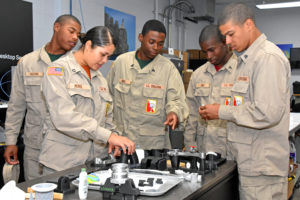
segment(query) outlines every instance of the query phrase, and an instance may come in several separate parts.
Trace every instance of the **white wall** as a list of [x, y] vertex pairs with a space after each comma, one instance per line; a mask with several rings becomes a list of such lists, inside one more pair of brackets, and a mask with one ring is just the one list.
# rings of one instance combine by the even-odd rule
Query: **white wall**
[[[293, 44], [293, 47], [300, 47], [300, 8], [287, 8], [283, 9], [277, 9], [263, 10], [255, 9], [255, 12], [257, 25], [263, 33], [265, 33], [268, 39], [276, 44]], [[293, 69], [291, 72], [292, 74], [290, 82], [291, 88], [292, 92], [292, 83], [295, 81], [300, 81], [300, 69]]]
[[[256, 23], [259, 29], [266, 35], [268, 39], [276, 44], [293, 44], [293, 47], [300, 47], [300, 8], [296, 8], [274, 9], [262, 10], [255, 8], [252, 3], [252, 7], [255, 13]], [[300, 69], [292, 69], [291, 85], [295, 80], [300, 81]], [[220, 10], [226, 5], [222, 4], [216, 7], [216, 13], [220, 13]]]
[[[98, 25], [104, 25], [104, 6], [108, 7], [136, 16], [136, 48], [140, 47], [140, 44], [137, 38], [138, 35], [141, 31], [143, 26], [146, 21], [155, 17], [154, 12], [154, 6], [155, 0], [85, 0], [81, 0], [81, 4], [82, 14], [80, 8], [80, 0], [72, 0], [72, 14], [80, 20], [82, 24], [82, 32], [85, 32], [91, 28]], [[33, 6], [33, 33], [34, 49], [38, 49], [45, 44], [50, 41], [53, 31], [53, 23], [57, 17], [63, 14], [70, 14], [70, 0], [23, 0], [25, 1], [32, 2]], [[163, 8], [169, 4], [169, 0], [158, 0], [157, 3], [158, 12], [161, 13]], [[100, 69], [105, 76], [107, 72], [111, 63], [109, 62]], [[162, 16], [158, 14], [158, 19], [162, 21]]]
[[[83, 16], [85, 28], [87, 30], [97, 25], [104, 25], [104, 6], [119, 10], [126, 13], [136, 16], [136, 48], [140, 47], [140, 44], [137, 37], [141, 30], [143, 25], [147, 20], [155, 17], [154, 9], [157, 8], [157, 18], [162, 21], [164, 21], [162, 16], [163, 10], [166, 6], [175, 2], [175, 0], [88, 0], [81, 0], [82, 8], [82, 14], [81, 16], [79, 0], [72, 0], [73, 13], [82, 23], [82, 15]], [[300, 47], [300, 27], [299, 23], [300, 19], [300, 8], [292, 8], [268, 10], [260, 10], [253, 7], [255, 11], [257, 26], [267, 35], [268, 39], [278, 44], [292, 43], [296, 47]], [[50, 40], [52, 35], [53, 23], [58, 16], [62, 14], [70, 13], [70, 0], [24, 0], [33, 3], [33, 33], [34, 49], [39, 48]], [[199, 49], [198, 38], [203, 27], [209, 23], [202, 20], [197, 24], [184, 20], [184, 24], [175, 20], [175, 11], [172, 18], [172, 32], [171, 36], [172, 40], [170, 46], [176, 49], [184, 50], [189, 49]], [[220, 10], [226, 5], [224, 4], [217, 4], [216, 9], [216, 20]], [[300, 72], [293, 70], [293, 74], [300, 74]], [[108, 68], [104, 65], [104, 71]], [[300, 80], [300, 77], [296, 76], [296, 79]], [[157, 4], [155, 8], [155, 3]], [[83, 31], [85, 31], [83, 26]]]

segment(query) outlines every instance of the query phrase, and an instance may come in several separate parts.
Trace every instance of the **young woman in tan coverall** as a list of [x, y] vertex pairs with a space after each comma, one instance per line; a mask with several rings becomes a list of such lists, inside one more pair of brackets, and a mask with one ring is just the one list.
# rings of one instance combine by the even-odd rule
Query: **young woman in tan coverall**
[[124, 149], [127, 147], [130, 155], [134, 151], [135, 147], [134, 143], [125, 137], [115, 134], [115, 127], [112, 123], [112, 99], [109, 92], [106, 80], [98, 70], [107, 61], [109, 56], [113, 54], [115, 47], [113, 36], [109, 29], [105, 27], [99, 26], [88, 31], [86, 35], [80, 38], [83, 45], [78, 51], [70, 53], [56, 62], [49, 68], [45, 77], [42, 83], [42, 91], [45, 98], [49, 114], [46, 119], [47, 132], [42, 147], [40, 158], [40, 162], [43, 166], [43, 174], [46, 175], [55, 171], [59, 171], [82, 164], [86, 161], [101, 156], [109, 143], [109, 152], [116, 146]]

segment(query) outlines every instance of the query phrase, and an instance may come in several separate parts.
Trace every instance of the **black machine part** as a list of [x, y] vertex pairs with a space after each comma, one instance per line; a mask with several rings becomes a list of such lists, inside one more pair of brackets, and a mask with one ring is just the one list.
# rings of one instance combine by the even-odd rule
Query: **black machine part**
[[70, 187], [70, 185], [71, 181], [77, 178], [79, 176], [71, 175], [73, 174], [66, 176], [62, 176], [57, 179], [59, 180], [49, 180], [46, 182], [53, 183], [57, 184], [57, 188], [53, 191], [56, 192], [66, 194], [75, 192], [75, 189]]
[[132, 155], [128, 155], [128, 153], [126, 149], [126, 153], [122, 150], [124, 149], [120, 149], [121, 153], [121, 155], [119, 159], [119, 162], [129, 164], [129, 165], [131, 168], [138, 167], [139, 167], [139, 160], [137, 155], [135, 151], [134, 151]]
[[100, 191], [103, 192], [103, 199], [123, 200], [136, 200], [138, 195], [140, 195], [140, 193], [139, 189], [135, 187], [134, 181], [131, 179], [127, 179], [125, 183], [120, 185], [118, 184], [113, 184], [110, 179], [107, 179], [104, 185], [102, 186], [100, 186]]
[[[183, 152], [177, 149], [176, 149], [169, 151], [168, 154], [170, 158], [173, 170], [174, 169], [179, 169], [179, 163], [184, 160], [190, 162], [191, 166], [189, 169], [183, 169], [183, 170], [191, 172], [198, 172], [201, 174], [207, 173], [217, 169], [217, 165], [218, 166], [222, 164], [226, 161], [226, 159], [221, 157], [221, 154], [214, 152], [207, 152], [206, 154], [203, 152]], [[197, 163], [200, 165], [200, 166], [198, 170]]]

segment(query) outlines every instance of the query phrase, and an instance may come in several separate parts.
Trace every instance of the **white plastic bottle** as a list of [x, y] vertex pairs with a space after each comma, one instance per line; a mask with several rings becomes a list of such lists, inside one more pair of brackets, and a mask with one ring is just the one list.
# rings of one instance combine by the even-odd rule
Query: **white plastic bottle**
[[88, 187], [87, 177], [87, 173], [85, 168], [82, 168], [80, 173], [79, 176], [79, 181], [78, 190], [79, 198], [80, 200], [84, 200], [87, 199]]

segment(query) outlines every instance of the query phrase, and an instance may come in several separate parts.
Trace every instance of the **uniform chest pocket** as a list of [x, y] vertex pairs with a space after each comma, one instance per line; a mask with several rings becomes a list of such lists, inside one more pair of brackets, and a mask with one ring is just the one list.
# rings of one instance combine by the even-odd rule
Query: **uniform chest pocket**
[[248, 90], [249, 86], [249, 82], [236, 82], [233, 86], [231, 90], [233, 92], [244, 94], [246, 94]]
[[114, 95], [114, 102], [115, 106], [116, 106], [121, 109], [123, 109], [125, 106], [125, 98], [129, 92], [131, 85], [129, 84], [120, 83], [118, 82], [115, 86], [115, 91], [116, 91]]
[[110, 94], [108, 93], [110, 92], [104, 91], [99, 91], [99, 95], [101, 99], [102, 99], [106, 102], [112, 102], [112, 98]]
[[40, 87], [41, 83], [43, 77], [29, 76], [25, 76], [24, 79], [26, 101], [30, 103], [36, 103], [41, 102], [42, 95]]
[[129, 92], [130, 88], [130, 84], [117, 83], [115, 87], [116, 90], [121, 93], [127, 94]]
[[231, 88], [233, 98], [232, 101], [232, 105], [234, 106], [238, 106], [242, 104], [244, 104], [249, 101], [249, 82], [241, 81], [234, 83], [232, 90]]
[[142, 105], [143, 105], [143, 109], [145, 114], [155, 115], [159, 115], [164, 106], [163, 105], [164, 90], [163, 89], [149, 88], [144, 87], [143, 90], [143, 95], [145, 99]]
[[72, 99], [74, 103], [77, 107], [87, 107], [88, 104], [89, 106], [89, 102], [92, 101], [91, 89], [89, 88], [84, 89], [80, 88], [68, 88], [68, 92]]
[[91, 90], [89, 89], [81, 89], [73, 88], [69, 88], [68, 91], [70, 95], [70, 96], [74, 97], [72, 96], [78, 96], [88, 98], [92, 98], [91, 94]]
[[230, 97], [231, 95], [231, 88], [221, 88], [220, 91], [220, 96]]
[[196, 88], [194, 94], [196, 96], [201, 97], [205, 96], [209, 96], [210, 90], [210, 88], [208, 87], [199, 87], [201, 88]]

